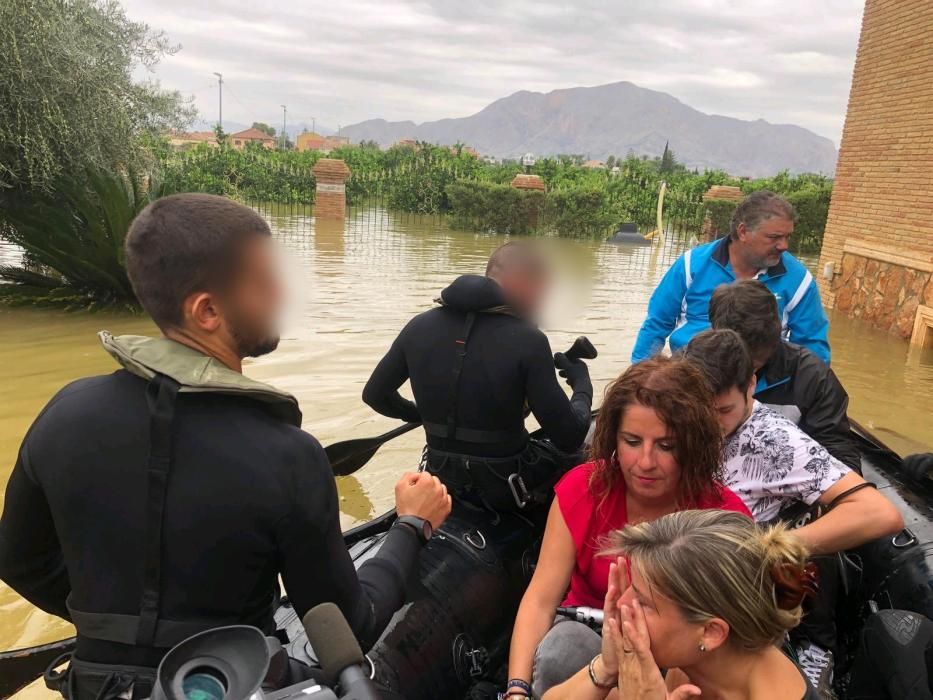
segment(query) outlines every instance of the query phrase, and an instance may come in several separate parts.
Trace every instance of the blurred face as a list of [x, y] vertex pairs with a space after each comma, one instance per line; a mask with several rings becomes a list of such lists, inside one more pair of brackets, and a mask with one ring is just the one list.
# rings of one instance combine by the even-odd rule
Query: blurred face
[[754, 375], [748, 389], [744, 392], [733, 386], [729, 390], [722, 392], [715, 397], [714, 406], [722, 431], [723, 435], [727, 437], [733, 434], [738, 428], [747, 419], [751, 412], [753, 404], [752, 398], [756, 382]]
[[633, 600], [637, 600], [643, 609], [650, 639], [650, 649], [659, 668], [683, 668], [695, 665], [705, 652], [699, 650], [700, 642], [706, 643], [704, 635], [705, 625], [688, 622], [678, 606], [648, 586], [634, 565], [631, 571], [631, 585], [621, 598], [620, 605], [631, 605]]
[[548, 274], [542, 271], [533, 272], [524, 270], [516, 270], [502, 276], [498, 281], [511, 305], [515, 307], [522, 315], [533, 319], [538, 315], [543, 305], [550, 287], [550, 280]]
[[257, 357], [276, 350], [279, 340], [278, 320], [281, 309], [283, 293], [272, 240], [269, 236], [256, 236], [245, 242], [235, 283], [224, 296], [224, 318], [229, 333], [235, 343], [240, 357]]
[[759, 268], [767, 268], [777, 265], [780, 261], [782, 254], [788, 249], [789, 239], [794, 230], [794, 221], [785, 218], [773, 217], [761, 223], [753, 230], [747, 229], [744, 224], [740, 224], [737, 231], [737, 239], [732, 244], [739, 243], [740, 253], [748, 266]]
[[661, 505], [675, 502], [681, 471], [674, 454], [674, 439], [667, 426], [654, 410], [636, 403], [628, 407], [624, 412], [618, 429], [616, 453], [628, 494], [644, 502]]

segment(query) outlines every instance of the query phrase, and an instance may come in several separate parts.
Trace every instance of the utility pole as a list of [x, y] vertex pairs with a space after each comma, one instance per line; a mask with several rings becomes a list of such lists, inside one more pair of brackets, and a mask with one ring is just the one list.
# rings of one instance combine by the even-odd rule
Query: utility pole
[[315, 124], [315, 117], [312, 117], [312, 133], [316, 133]]
[[283, 116], [282, 139], [282, 149], [284, 150], [286, 146], [287, 139], [286, 132], [286, 112], [287, 110], [286, 105], [282, 104], [281, 106], [283, 110]]
[[219, 116], [218, 123], [222, 131], [223, 127], [222, 112], [222, 91], [223, 79], [222, 74], [218, 72], [212, 73], [218, 78], [219, 112]]

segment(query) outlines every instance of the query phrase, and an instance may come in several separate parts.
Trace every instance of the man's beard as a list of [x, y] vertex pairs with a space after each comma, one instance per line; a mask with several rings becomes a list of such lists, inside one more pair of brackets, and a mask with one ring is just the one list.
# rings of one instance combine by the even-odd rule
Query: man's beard
[[279, 334], [252, 332], [246, 328], [246, 324], [237, 321], [230, 324], [230, 331], [237, 348], [238, 355], [242, 358], [249, 357], [258, 357], [273, 352], [278, 346], [280, 339]]

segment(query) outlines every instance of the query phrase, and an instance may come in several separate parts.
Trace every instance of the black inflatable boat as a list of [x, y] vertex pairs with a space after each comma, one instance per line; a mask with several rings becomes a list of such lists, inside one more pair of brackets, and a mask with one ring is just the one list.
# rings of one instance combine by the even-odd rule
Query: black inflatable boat
[[[459, 506], [422, 553], [418, 580], [410, 592], [408, 602], [398, 611], [369, 655], [376, 681], [409, 700], [427, 700], [489, 697], [483, 689], [504, 682], [509, 639], [518, 604], [532, 571], [543, 527], [517, 514], [491, 514]], [[907, 526], [903, 533], [847, 553], [851, 564], [837, 618], [843, 638], [847, 640], [847, 663], [851, 663], [862, 622], [874, 609], [899, 608], [933, 616], [933, 480], [914, 481], [903, 472], [901, 459], [862, 428], [852, 430], [861, 450], [864, 476], [900, 507]], [[40, 674], [50, 660], [73, 645], [73, 639], [53, 644], [0, 654], [0, 697], [5, 697]], [[391, 511], [343, 534], [354, 561], [360, 564], [377, 551], [395, 515]], [[289, 654], [301, 660], [314, 660], [298, 616], [285, 600], [276, 613], [277, 626], [287, 634]]]
[[[485, 514], [457, 509], [426, 549], [420, 563], [420, 582], [411, 593], [409, 602], [398, 612], [370, 654], [377, 682], [411, 700], [434, 700], [438, 698], [488, 697], [479, 690], [485, 680], [504, 687], [510, 632], [522, 593], [532, 573], [541, 531], [517, 516], [503, 515], [495, 522]], [[846, 594], [839, 602], [838, 627], [848, 646], [841, 667], [845, 670], [853, 661], [862, 622], [875, 609], [895, 608], [915, 611], [933, 619], [933, 481], [914, 482], [901, 471], [901, 458], [859, 427], [852, 432], [861, 450], [864, 476], [897, 505], [903, 515], [907, 528], [896, 537], [884, 539], [848, 553]], [[360, 563], [377, 549], [393, 517], [390, 513], [345, 533], [353, 558]], [[276, 619], [289, 635], [291, 656], [312, 662], [300, 621], [290, 607], [281, 607]]]

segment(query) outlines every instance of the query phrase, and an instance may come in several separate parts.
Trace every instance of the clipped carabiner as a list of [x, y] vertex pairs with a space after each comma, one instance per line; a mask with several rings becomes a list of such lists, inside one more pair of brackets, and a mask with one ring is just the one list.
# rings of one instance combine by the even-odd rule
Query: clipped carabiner
[[525, 507], [531, 500], [531, 496], [519, 473], [514, 473], [509, 476], [507, 481], [516, 505], [521, 509]]

